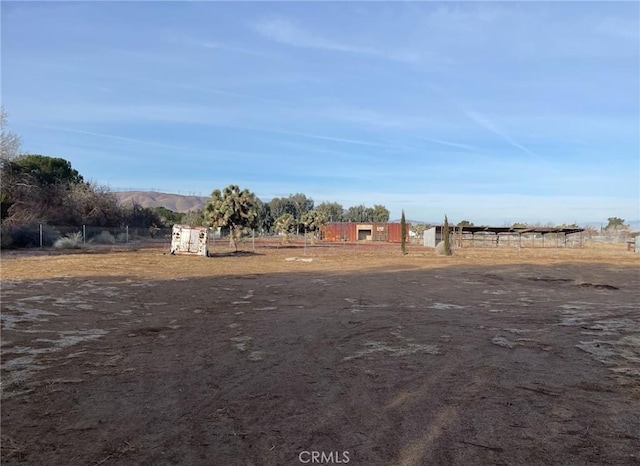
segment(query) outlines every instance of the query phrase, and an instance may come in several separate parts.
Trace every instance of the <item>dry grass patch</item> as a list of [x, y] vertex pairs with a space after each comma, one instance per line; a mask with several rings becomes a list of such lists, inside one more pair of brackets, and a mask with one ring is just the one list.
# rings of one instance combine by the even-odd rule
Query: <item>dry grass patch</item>
[[[285, 249], [262, 248], [253, 253], [227, 254], [217, 250], [214, 257], [207, 258], [199, 256], [173, 256], [163, 249], [147, 249], [135, 251], [123, 251], [104, 254], [66, 254], [36, 255], [26, 252], [3, 255], [2, 279], [25, 279], [63, 277], [104, 276], [126, 276], [155, 279], [204, 276], [257, 274], [304, 271], [329, 271], [338, 272], [371, 270], [375, 269], [398, 270], [440, 267], [454, 265], [489, 265], [534, 264], [549, 265], [559, 263], [609, 263], [617, 265], [640, 265], [640, 255], [627, 251], [625, 245], [592, 245], [580, 249], [566, 248], [456, 248], [452, 257], [435, 257], [433, 250], [413, 245], [407, 255], [402, 255], [399, 245], [390, 244], [360, 245], [307, 247], [305, 255], [303, 248]], [[287, 261], [293, 254], [313, 261]]]

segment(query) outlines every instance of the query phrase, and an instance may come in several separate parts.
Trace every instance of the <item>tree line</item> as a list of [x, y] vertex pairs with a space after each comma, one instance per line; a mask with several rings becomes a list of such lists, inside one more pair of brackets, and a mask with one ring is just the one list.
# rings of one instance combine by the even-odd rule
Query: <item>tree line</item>
[[[250, 191], [233, 184], [213, 191], [210, 200], [203, 209], [186, 213], [174, 212], [164, 207], [146, 208], [139, 204], [121, 205], [115, 195], [106, 187], [87, 181], [66, 159], [36, 154], [24, 154], [20, 152], [20, 137], [7, 129], [6, 113], [0, 106], [0, 217], [4, 235], [11, 226], [37, 225], [123, 227], [149, 228], [151, 232], [177, 223], [193, 225], [219, 227], [229, 231], [234, 242], [250, 230], [263, 235], [279, 233], [286, 239], [290, 234], [305, 232], [317, 233], [322, 225], [331, 222], [360, 222], [383, 223], [389, 221], [390, 211], [383, 205], [375, 204], [372, 208], [362, 204], [345, 208], [338, 202], [325, 202], [315, 205], [314, 200], [301, 193], [291, 194], [287, 197], [276, 197], [265, 203]], [[623, 218], [609, 217], [606, 230], [628, 230]], [[427, 225], [411, 224], [409, 229], [420, 237]], [[472, 222], [463, 219], [457, 226], [473, 226]], [[515, 223], [513, 227], [527, 227], [526, 223]]]
[[337, 202], [324, 202], [316, 206], [314, 200], [301, 193], [292, 194], [287, 197], [277, 197], [268, 202], [263, 202], [253, 193], [247, 189], [242, 189], [237, 185], [230, 185], [222, 190], [217, 189], [212, 192], [211, 199], [204, 208], [204, 224], [229, 230], [231, 242], [235, 245], [242, 235], [255, 230], [261, 235], [275, 233], [281, 234], [285, 242], [291, 234], [312, 233], [312, 238], [316, 236], [322, 225], [331, 222], [389, 222], [389, 210], [381, 204], [368, 207], [362, 205], [354, 206], [347, 209]]
[[105, 187], [92, 182], [86, 182], [67, 160], [35, 154], [23, 154], [10, 159], [3, 158], [0, 170], [2, 185], [0, 193], [0, 213], [3, 225], [24, 225], [38, 223], [61, 226], [79, 226], [84, 225], [108, 227], [114, 227], [126, 225], [136, 227], [162, 226], [166, 223], [177, 219], [176, 213], [163, 208], [145, 208], [138, 204], [120, 205], [116, 196]]
[[[2, 158], [0, 170], [2, 181], [0, 193], [1, 219], [4, 224], [26, 224], [36, 222], [64, 226], [75, 226], [86, 225], [112, 227], [125, 225], [137, 227], [168, 227], [176, 223], [206, 225], [212, 211], [206, 209], [185, 213], [176, 212], [164, 207], [148, 208], [136, 203], [121, 206], [116, 196], [105, 187], [92, 182], [88, 182], [64, 159], [35, 154], [22, 154], [11, 158]], [[211, 197], [214, 201], [221, 196], [228, 199], [229, 205], [223, 204], [217, 207], [238, 210], [241, 203], [250, 204], [255, 220], [253, 228], [265, 234], [280, 230], [276, 225], [286, 220], [291, 226], [287, 230], [298, 232], [310, 228], [319, 223], [334, 222], [388, 222], [389, 210], [381, 204], [368, 207], [361, 205], [345, 208], [337, 202], [324, 202], [316, 206], [314, 200], [301, 193], [292, 194], [287, 197], [277, 197], [265, 203], [252, 193], [232, 185], [222, 190], [214, 190]]]
[[66, 159], [37, 154], [25, 154], [20, 152], [20, 137], [7, 130], [6, 113], [1, 108], [0, 113], [1, 144], [0, 151], [0, 216], [4, 234], [13, 227], [34, 225], [121, 227], [149, 228], [151, 232], [177, 223], [219, 227], [231, 231], [236, 239], [249, 229], [265, 234], [281, 233], [285, 237], [292, 233], [317, 232], [322, 224], [329, 222], [388, 222], [390, 211], [383, 205], [366, 206], [360, 205], [345, 208], [337, 202], [324, 202], [316, 206], [314, 200], [301, 193], [292, 194], [287, 197], [276, 197], [265, 203], [247, 189], [241, 189], [235, 185], [213, 191], [211, 198], [204, 209], [186, 213], [175, 212], [164, 207], [148, 208], [138, 204], [120, 205], [116, 195], [104, 186], [87, 181]]

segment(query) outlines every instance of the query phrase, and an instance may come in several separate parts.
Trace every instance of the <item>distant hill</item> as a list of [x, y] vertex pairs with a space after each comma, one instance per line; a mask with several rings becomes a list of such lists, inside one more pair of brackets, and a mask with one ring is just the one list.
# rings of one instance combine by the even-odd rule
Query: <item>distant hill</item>
[[137, 203], [143, 207], [155, 208], [156, 207], [163, 207], [176, 212], [185, 212], [202, 209], [210, 198], [201, 196], [194, 196], [165, 193], [146, 191], [114, 191], [113, 194], [115, 194], [121, 205]]

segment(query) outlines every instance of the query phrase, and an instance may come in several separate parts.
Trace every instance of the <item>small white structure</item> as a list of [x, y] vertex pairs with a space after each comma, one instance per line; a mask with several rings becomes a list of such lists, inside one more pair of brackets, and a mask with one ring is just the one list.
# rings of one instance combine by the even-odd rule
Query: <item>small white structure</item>
[[176, 225], [173, 226], [171, 246], [170, 254], [186, 254], [208, 256], [208, 227], [201, 227], [185, 225]]
[[436, 227], [434, 226], [424, 231], [423, 236], [424, 247], [426, 247], [435, 248], [437, 244], [438, 240], [436, 232]]

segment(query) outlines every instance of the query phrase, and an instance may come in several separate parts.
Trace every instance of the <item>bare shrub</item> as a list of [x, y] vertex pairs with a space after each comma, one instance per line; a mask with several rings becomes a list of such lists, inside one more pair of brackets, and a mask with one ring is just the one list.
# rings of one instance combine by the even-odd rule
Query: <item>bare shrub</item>
[[440, 256], [443, 255], [447, 255], [445, 251], [445, 246], [444, 241], [441, 241], [436, 245], [435, 250], [435, 254]]
[[[2, 242], [4, 247], [19, 248], [40, 247], [40, 224], [32, 222], [24, 225], [8, 225], [3, 229], [2, 234], [3, 238]], [[48, 225], [42, 225], [42, 246], [47, 247], [52, 246], [57, 239], [61, 236], [60, 232], [55, 228]], [[4, 235], [9, 235], [9, 238], [5, 239]]]
[[116, 240], [115, 236], [111, 233], [109, 231], [103, 230], [100, 234], [96, 235], [92, 240], [94, 242], [100, 244], [115, 244]]
[[64, 237], [57, 239], [54, 243], [54, 247], [58, 249], [78, 249], [82, 247], [83, 241], [83, 237], [82, 232], [77, 232], [68, 234]]

